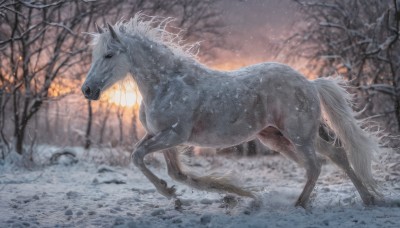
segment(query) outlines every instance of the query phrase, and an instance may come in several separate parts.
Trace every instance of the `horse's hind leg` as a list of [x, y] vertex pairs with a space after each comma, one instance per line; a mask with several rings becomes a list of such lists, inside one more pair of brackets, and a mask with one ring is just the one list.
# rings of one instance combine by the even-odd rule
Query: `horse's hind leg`
[[251, 192], [243, 189], [233, 184], [229, 179], [223, 177], [211, 176], [197, 176], [193, 174], [184, 172], [181, 167], [179, 160], [178, 152], [176, 148], [172, 148], [163, 151], [164, 156], [166, 160], [167, 167], [169, 176], [173, 179], [182, 183], [198, 189], [212, 191], [229, 192], [241, 196], [250, 197], [255, 198], [255, 195]]
[[337, 147], [328, 142], [331, 141], [328, 135], [325, 130], [320, 128], [320, 137], [317, 137], [316, 146], [318, 152], [328, 157], [333, 162], [342, 169], [343, 169], [348, 176], [351, 180], [359, 193], [363, 201], [366, 205], [370, 205], [375, 203], [375, 198], [373, 194], [371, 194], [367, 188], [357, 176], [354, 171], [351, 167], [346, 154], [345, 150], [341, 147]]
[[314, 146], [311, 140], [304, 140], [301, 144], [303, 145], [295, 145], [288, 139], [277, 129], [273, 127], [268, 127], [259, 133], [258, 136], [261, 142], [262, 142], [272, 149], [276, 151], [281, 153], [306, 168], [307, 180], [306, 184], [301, 194], [296, 202], [296, 206], [300, 206], [305, 207], [308, 201], [312, 191], [315, 186], [321, 170], [321, 166], [316, 157]]
[[182, 171], [181, 166], [178, 160], [178, 152], [176, 148], [171, 148], [163, 151], [163, 154], [166, 161], [168, 174], [171, 178], [177, 181], [181, 182], [185, 182], [188, 178], [187, 174], [186, 174]]
[[313, 190], [315, 186], [321, 170], [321, 165], [318, 160], [316, 156], [315, 149], [313, 144], [311, 140], [303, 145], [299, 146], [296, 146], [296, 151], [302, 155], [302, 159], [304, 160], [304, 165], [306, 169], [307, 181], [303, 190], [296, 203], [296, 206], [300, 206], [305, 207]]

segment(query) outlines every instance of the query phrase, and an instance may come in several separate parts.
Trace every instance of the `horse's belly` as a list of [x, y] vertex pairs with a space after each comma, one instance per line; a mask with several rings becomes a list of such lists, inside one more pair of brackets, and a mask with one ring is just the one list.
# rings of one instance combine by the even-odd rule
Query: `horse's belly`
[[190, 139], [186, 144], [192, 146], [204, 147], [215, 148], [221, 148], [228, 147], [236, 145], [249, 141], [254, 138], [254, 136], [250, 137], [241, 137], [243, 136], [232, 137], [226, 138], [228, 137], [219, 137], [212, 134], [208, 135], [212, 137], [205, 136], [205, 137], [200, 136], [196, 136]]
[[250, 123], [230, 124], [225, 125], [220, 123], [212, 126], [206, 124], [198, 126], [195, 126], [189, 139], [187, 144], [201, 147], [211, 147], [216, 148], [227, 147], [239, 144], [250, 140], [255, 138], [256, 134], [262, 130], [265, 124], [259, 124], [255, 122]]

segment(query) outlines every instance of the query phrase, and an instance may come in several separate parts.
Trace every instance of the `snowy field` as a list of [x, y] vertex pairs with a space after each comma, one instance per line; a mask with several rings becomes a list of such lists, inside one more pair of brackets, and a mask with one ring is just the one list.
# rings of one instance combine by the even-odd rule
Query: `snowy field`
[[[191, 157], [187, 162], [190, 169], [202, 173], [212, 170], [222, 172], [230, 172], [241, 180], [243, 185], [258, 191], [262, 198], [262, 206], [257, 210], [250, 208], [251, 200], [237, 197], [227, 197], [223, 194], [199, 191], [172, 181], [166, 174], [166, 169], [162, 157], [158, 155], [149, 160], [148, 165], [156, 174], [171, 184], [175, 184], [183, 205], [179, 210], [175, 209], [174, 202], [165, 198], [156, 192], [154, 188], [134, 166], [119, 167], [101, 164], [101, 152], [92, 151], [89, 155], [76, 150], [78, 163], [61, 157], [58, 165], [44, 165], [31, 171], [10, 165], [0, 165], [0, 227], [215, 227], [387, 227], [400, 227], [400, 167], [398, 159], [390, 158], [381, 159], [384, 164], [377, 167], [376, 176], [381, 182], [387, 205], [383, 207], [364, 207], [356, 190], [343, 173], [330, 163], [324, 165], [322, 172], [308, 209], [296, 208], [293, 205], [305, 182], [304, 170], [279, 155], [245, 158], [218, 156]], [[111, 162], [116, 157], [108, 157]], [[40, 161], [46, 161], [45, 155]], [[126, 160], [126, 156], [117, 158]]]

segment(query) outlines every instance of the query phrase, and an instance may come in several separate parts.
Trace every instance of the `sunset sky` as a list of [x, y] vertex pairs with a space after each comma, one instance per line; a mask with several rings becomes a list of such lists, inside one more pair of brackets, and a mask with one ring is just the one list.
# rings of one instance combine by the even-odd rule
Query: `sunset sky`
[[[268, 46], [268, 42], [279, 42], [285, 39], [288, 33], [292, 30], [294, 23], [300, 19], [300, 15], [296, 11], [297, 6], [292, 0], [222, 0], [220, 7], [223, 11], [222, 18], [226, 25], [224, 34], [228, 34], [228, 40], [232, 47], [229, 48], [229, 51], [222, 51], [219, 55], [216, 65], [233, 64], [233, 68], [264, 61], [273, 61], [274, 57], [270, 51], [270, 47]], [[230, 64], [226, 62], [226, 55], [231, 60]], [[226, 67], [231, 69], [231, 66]]]

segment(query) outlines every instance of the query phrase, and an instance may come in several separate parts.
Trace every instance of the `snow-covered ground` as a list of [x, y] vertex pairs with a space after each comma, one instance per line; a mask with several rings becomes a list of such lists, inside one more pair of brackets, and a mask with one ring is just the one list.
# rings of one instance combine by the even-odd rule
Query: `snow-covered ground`
[[175, 184], [183, 205], [179, 211], [175, 209], [174, 202], [165, 198], [156, 192], [154, 188], [134, 166], [120, 167], [101, 164], [93, 157], [94, 151], [92, 155], [83, 153], [78, 156], [79, 162], [70, 165], [66, 157], [63, 164], [43, 166], [30, 171], [9, 165], [0, 165], [0, 227], [342, 227], [400, 227], [400, 166], [398, 161], [391, 159], [375, 173], [382, 183], [382, 187], [388, 206], [380, 207], [364, 207], [352, 183], [334, 165], [327, 163], [324, 167], [308, 209], [293, 207], [305, 181], [303, 169], [299, 168], [292, 162], [280, 156], [265, 156], [246, 158], [215, 156], [191, 157], [188, 163], [190, 168], [200, 173], [212, 170], [223, 172], [232, 171], [234, 175], [242, 180], [242, 184], [258, 191], [262, 198], [262, 207], [255, 211], [250, 208], [251, 200], [237, 197], [233, 199], [222, 194], [199, 191], [174, 182], [167, 176], [164, 162], [161, 156], [156, 156], [150, 160], [149, 167], [159, 176], [170, 184]]

